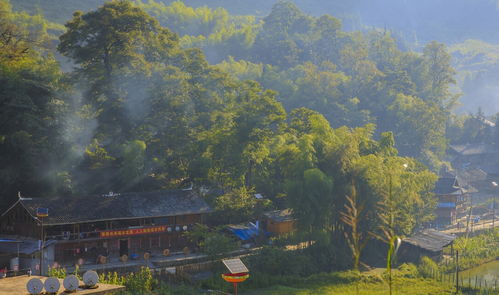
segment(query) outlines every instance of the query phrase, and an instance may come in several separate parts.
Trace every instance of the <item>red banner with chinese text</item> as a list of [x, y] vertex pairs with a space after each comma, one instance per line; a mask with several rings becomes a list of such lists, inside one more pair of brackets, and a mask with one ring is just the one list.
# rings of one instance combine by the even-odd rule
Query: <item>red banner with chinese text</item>
[[128, 236], [135, 235], [150, 234], [164, 232], [167, 230], [167, 226], [154, 226], [152, 227], [147, 227], [131, 229], [112, 230], [102, 231], [100, 233], [100, 238], [106, 238], [115, 237]]

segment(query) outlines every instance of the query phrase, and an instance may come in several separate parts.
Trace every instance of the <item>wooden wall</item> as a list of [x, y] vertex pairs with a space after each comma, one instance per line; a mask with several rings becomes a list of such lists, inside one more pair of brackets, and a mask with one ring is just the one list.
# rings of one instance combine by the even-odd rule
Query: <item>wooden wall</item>
[[277, 234], [283, 234], [292, 232], [295, 228], [295, 221], [276, 222], [271, 219], [267, 219], [267, 224], [266, 222], [267, 230], [267, 231]]
[[23, 206], [19, 202], [4, 216], [0, 218], [0, 234], [19, 235], [19, 236], [32, 237], [38, 239], [40, 238], [40, 227], [38, 223], [31, 217]]

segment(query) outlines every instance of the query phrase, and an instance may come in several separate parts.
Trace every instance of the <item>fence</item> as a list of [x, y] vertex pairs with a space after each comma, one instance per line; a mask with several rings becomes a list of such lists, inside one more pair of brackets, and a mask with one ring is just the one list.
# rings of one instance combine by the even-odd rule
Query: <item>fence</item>
[[25, 275], [31, 274], [31, 269], [27, 268], [26, 269], [12, 270], [10, 270], [6, 271], [6, 277], [11, 277]]
[[[481, 277], [475, 276], [474, 278], [471, 276], [463, 277], [465, 271], [463, 272], [459, 272], [458, 279], [459, 277], [459, 283], [458, 285], [460, 290], [465, 292], [468, 291], [476, 292], [479, 291], [479, 294], [488, 295], [499, 294], [498, 283], [498, 279], [491, 280], [487, 280]], [[439, 271], [431, 270], [431, 278], [441, 282], [448, 283], [456, 285], [456, 273], [446, 273]]]

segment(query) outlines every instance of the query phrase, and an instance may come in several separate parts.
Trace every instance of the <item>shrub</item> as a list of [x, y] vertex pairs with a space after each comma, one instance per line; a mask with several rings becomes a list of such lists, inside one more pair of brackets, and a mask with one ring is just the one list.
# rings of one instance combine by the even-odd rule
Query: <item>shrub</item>
[[124, 278], [125, 285], [127, 290], [128, 291], [135, 294], [147, 294], [147, 292], [152, 290], [156, 281], [153, 278], [152, 273], [150, 269], [146, 267], [141, 267], [140, 271], [136, 273], [131, 273]]
[[403, 264], [398, 267], [399, 271], [396, 275], [408, 278], [415, 278], [419, 276], [419, 272], [417, 266], [411, 263], [408, 264], [406, 263]]
[[435, 262], [431, 259], [427, 257], [423, 257], [417, 269], [420, 275], [427, 278], [430, 277], [434, 276], [435, 274], [439, 272], [439, 268], [436, 262]]
[[49, 267], [48, 272], [48, 276], [50, 277], [54, 277], [58, 278], [63, 279], [67, 276], [66, 269], [64, 268], [53, 268]]

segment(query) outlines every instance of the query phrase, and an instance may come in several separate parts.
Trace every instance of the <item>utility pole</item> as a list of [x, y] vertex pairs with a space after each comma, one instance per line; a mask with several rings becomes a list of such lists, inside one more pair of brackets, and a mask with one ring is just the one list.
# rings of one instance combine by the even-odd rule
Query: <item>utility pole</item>
[[[496, 194], [494, 193], [493, 205], [493, 209], [492, 224], [492, 229], [495, 230], [495, 222], [496, 206]], [[496, 189], [498, 186], [498, 182], [497, 184], [494, 180], [492, 183], [492, 184]]]
[[43, 217], [48, 217], [48, 208], [37, 208], [36, 213], [37, 217], [40, 221], [41, 228], [40, 230], [41, 234], [40, 245], [40, 260], [39, 264], [40, 276], [44, 275], [43, 274], [43, 259], [44, 239], [44, 234], [43, 221]]
[[467, 220], [466, 233], [466, 237], [470, 236], [469, 235], [469, 225], [471, 220], [473, 204], [473, 196], [471, 193], [470, 198], [470, 205], [469, 212]]
[[44, 275], [43, 274], [42, 272], [43, 266], [43, 256], [44, 240], [43, 223], [43, 218], [41, 217], [39, 217], [41, 225], [41, 230], [40, 249], [40, 260], [39, 264], [40, 272], [40, 276]]
[[459, 252], [460, 251], [456, 250], [456, 294], [460, 293], [459, 292]]
[[492, 224], [492, 229], [495, 230], [495, 222], [496, 206], [496, 196], [494, 195], [493, 205], [493, 209]]

